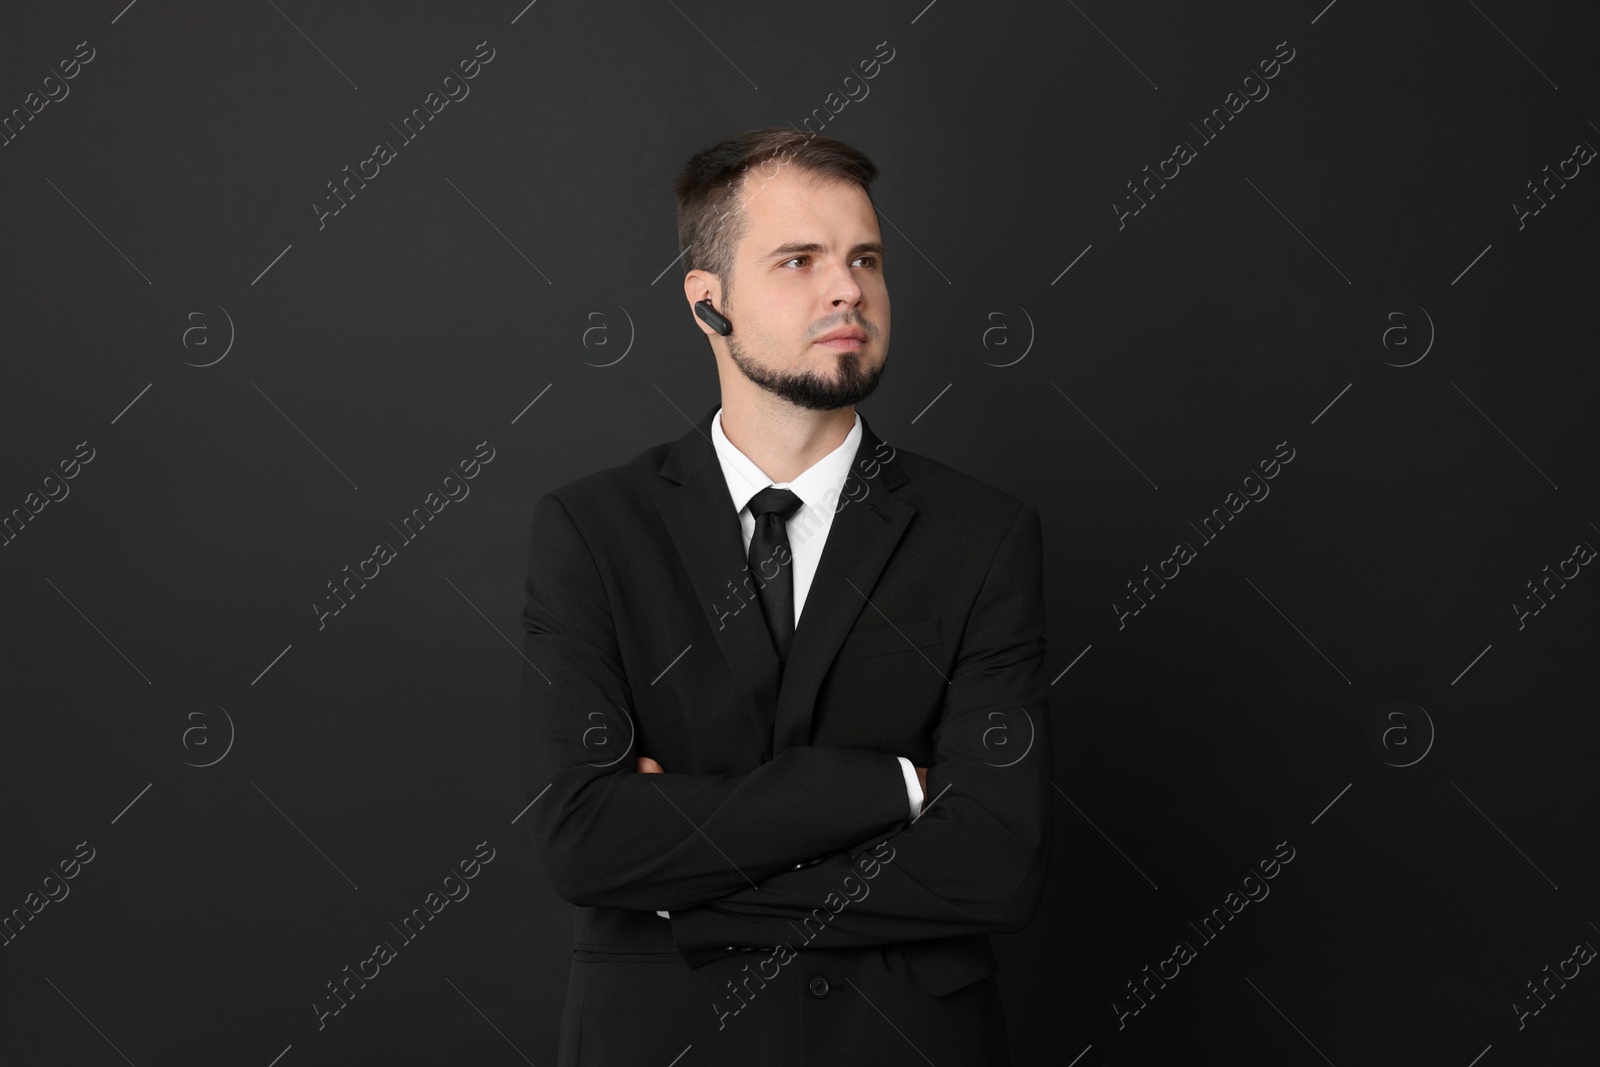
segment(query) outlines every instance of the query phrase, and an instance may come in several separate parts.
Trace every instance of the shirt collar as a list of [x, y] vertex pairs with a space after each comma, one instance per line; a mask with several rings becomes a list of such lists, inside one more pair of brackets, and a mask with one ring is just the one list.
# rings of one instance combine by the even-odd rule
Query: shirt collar
[[[841, 493], [863, 434], [861, 416], [856, 411], [853, 426], [841, 444], [791, 481], [780, 486], [795, 493], [806, 507], [819, 508], [829, 503], [830, 492], [835, 499]], [[721, 426], [721, 407], [712, 418], [712, 440], [723, 470], [736, 512], [742, 511], [755, 494], [775, 482], [727, 438]]]

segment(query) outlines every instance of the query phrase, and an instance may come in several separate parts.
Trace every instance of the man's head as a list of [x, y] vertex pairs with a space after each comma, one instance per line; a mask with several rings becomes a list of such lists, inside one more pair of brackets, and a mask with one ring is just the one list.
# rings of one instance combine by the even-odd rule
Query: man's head
[[[860, 151], [833, 139], [776, 127], [745, 132], [694, 155], [676, 181], [678, 235], [685, 268], [684, 291], [689, 304], [705, 299], [734, 326], [726, 338], [695, 318], [717, 355], [724, 395], [749, 383], [802, 409], [829, 410], [851, 406], [870, 395], [883, 371], [888, 351], [890, 318], [881, 239], [870, 191], [877, 167]], [[842, 329], [858, 331], [861, 344], [820, 340]]]

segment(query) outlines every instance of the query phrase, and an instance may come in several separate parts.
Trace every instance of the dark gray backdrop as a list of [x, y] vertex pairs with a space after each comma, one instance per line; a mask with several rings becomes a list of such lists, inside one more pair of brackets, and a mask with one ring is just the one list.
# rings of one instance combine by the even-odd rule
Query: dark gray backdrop
[[[684, 432], [717, 398], [712, 359], [682, 300], [670, 182], [689, 153], [751, 126], [804, 123], [872, 154], [895, 314], [889, 373], [863, 410], [881, 435], [1034, 501], [1044, 513], [1058, 796], [1049, 896], [1030, 930], [997, 941], [1019, 1063], [1589, 1064], [1599, 1047], [1600, 979], [1582, 962], [1600, 937], [1594, 706], [1597, 603], [1593, 338], [1596, 183], [1595, 8], [1495, 2], [983, 5], [957, 1], [757, 8], [724, 0], [426, 4], [109, 2], [10, 9], [0, 41], [3, 403], [0, 576], [6, 622], [1, 915], [15, 915], [0, 954], [0, 1059], [7, 1063], [552, 1063], [572, 913], [550, 890], [522, 829], [514, 747], [527, 521], [539, 493]], [[384, 939], [403, 947], [348, 1007], [319, 1024], [312, 1004]], [[387, 540], [397, 553], [336, 615], [328, 587]], [[446, 888], [459, 896], [410, 942], [390, 924]], [[408, 543], [392, 525], [445, 490], [457, 495]], [[341, 205], [328, 188], [347, 166], [373, 176]], [[466, 87], [410, 132], [405, 116]]]

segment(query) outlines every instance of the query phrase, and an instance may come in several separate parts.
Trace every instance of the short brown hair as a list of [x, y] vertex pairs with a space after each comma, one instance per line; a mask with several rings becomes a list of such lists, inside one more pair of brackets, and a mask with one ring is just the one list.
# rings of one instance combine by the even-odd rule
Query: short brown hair
[[773, 168], [769, 177], [787, 162], [810, 174], [856, 184], [871, 202], [871, 184], [877, 176], [877, 166], [864, 153], [838, 140], [785, 127], [767, 127], [738, 134], [691, 156], [673, 186], [677, 200], [677, 232], [685, 273], [698, 269], [713, 274], [729, 288], [734, 250], [745, 231], [747, 221], [742, 207], [739, 184], [751, 167]]

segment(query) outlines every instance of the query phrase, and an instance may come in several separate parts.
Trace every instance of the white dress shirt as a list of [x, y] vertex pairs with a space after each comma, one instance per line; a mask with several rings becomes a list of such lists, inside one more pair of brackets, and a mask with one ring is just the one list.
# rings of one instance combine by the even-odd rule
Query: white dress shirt
[[[754, 534], [755, 518], [747, 507], [752, 496], [769, 486], [791, 490], [803, 504], [785, 524], [790, 544], [796, 627], [802, 617], [804, 604], [821, 557], [834, 515], [862, 436], [862, 422], [857, 412], [851, 429], [840, 446], [790, 481], [777, 484], [732, 443], [722, 429], [720, 407], [712, 420], [712, 441], [729, 490], [732, 505], [738, 513], [746, 556]], [[919, 815], [924, 795], [911, 761], [898, 756], [907, 792], [910, 814], [913, 819]], [[663, 918], [669, 917], [667, 911], [657, 911]]]

